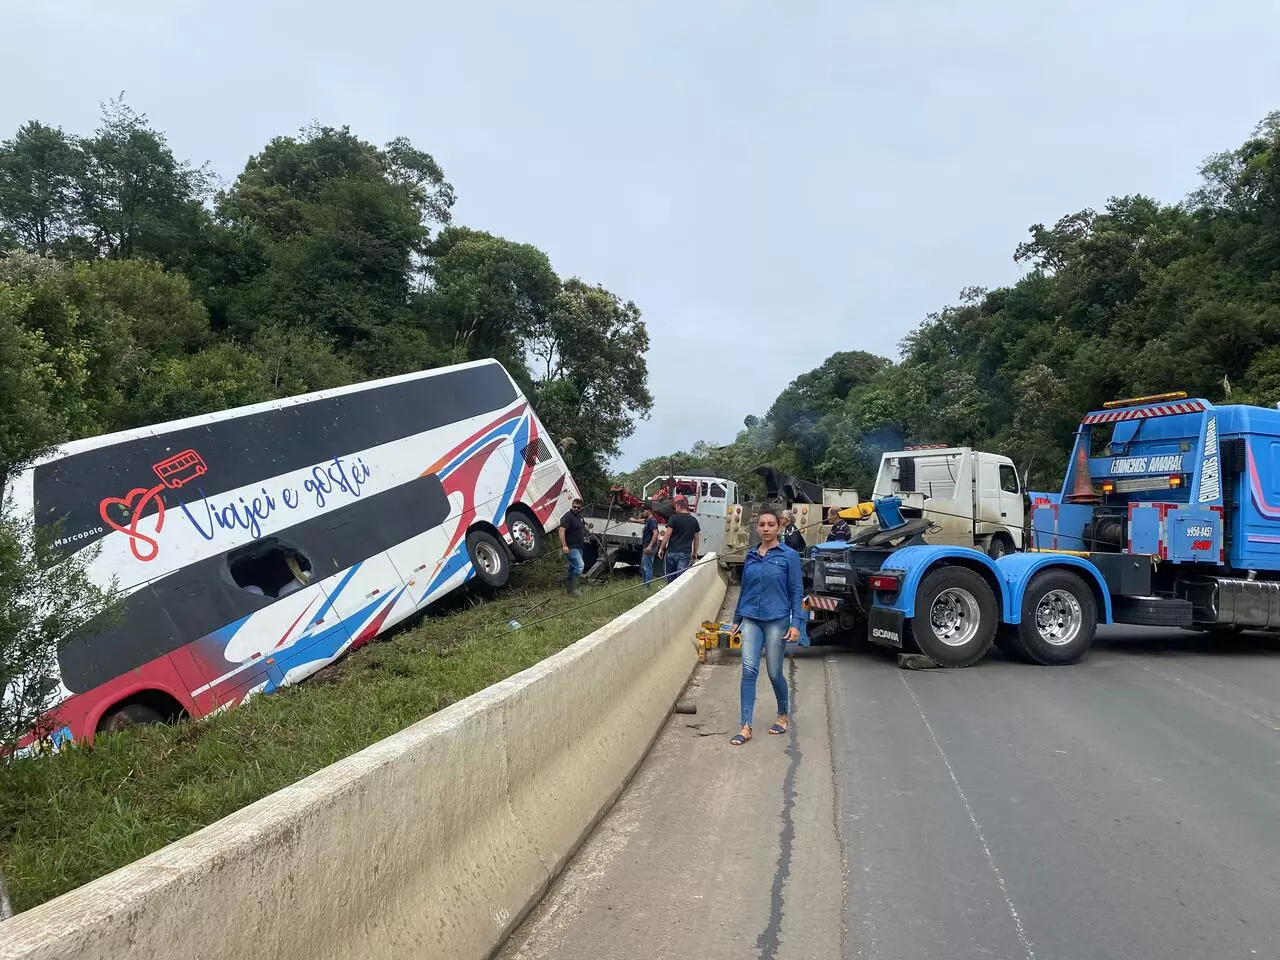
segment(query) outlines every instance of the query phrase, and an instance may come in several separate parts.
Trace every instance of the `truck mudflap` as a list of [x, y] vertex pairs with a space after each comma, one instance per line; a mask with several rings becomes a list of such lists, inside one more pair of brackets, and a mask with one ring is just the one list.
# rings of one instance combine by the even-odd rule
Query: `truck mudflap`
[[886, 557], [879, 569], [901, 572], [900, 589], [890, 598], [876, 594], [870, 612], [880, 609], [896, 610], [906, 619], [914, 618], [916, 594], [921, 581], [933, 569], [942, 564], [961, 565], [981, 574], [993, 588], [1001, 621], [1008, 624], [1021, 623], [1021, 608], [1027, 589], [1038, 573], [1048, 569], [1067, 569], [1082, 577], [1093, 590], [1098, 603], [1098, 623], [1113, 623], [1111, 599], [1102, 574], [1088, 559], [1068, 554], [1044, 552], [1009, 554], [993, 561], [984, 553], [973, 548], [945, 545], [916, 545], [897, 550]]
[[903, 649], [906, 618], [902, 611], [886, 607], [873, 606], [868, 614], [868, 639], [875, 643], [884, 644], [899, 649]]

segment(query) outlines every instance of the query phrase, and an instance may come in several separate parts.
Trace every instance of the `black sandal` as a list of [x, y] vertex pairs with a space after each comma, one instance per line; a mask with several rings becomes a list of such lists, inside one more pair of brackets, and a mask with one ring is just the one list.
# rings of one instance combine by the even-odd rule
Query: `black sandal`
[[[751, 739], [752, 739], [749, 735], [745, 736], [741, 733], [737, 733], [730, 741], [731, 744], [736, 746], [743, 745]], [[750, 730], [749, 724], [747, 729]]]
[[785, 727], [776, 722], [768, 729], [767, 733], [771, 735], [784, 735], [788, 732], [789, 724], [789, 719], [788, 722], [788, 726]]

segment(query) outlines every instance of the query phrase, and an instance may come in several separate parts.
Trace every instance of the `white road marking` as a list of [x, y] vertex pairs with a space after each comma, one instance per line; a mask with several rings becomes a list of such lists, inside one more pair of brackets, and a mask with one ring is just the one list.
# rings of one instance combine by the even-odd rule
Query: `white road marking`
[[1024, 950], [1026, 960], [1035, 960], [1033, 947], [1010, 895], [1004, 878], [996, 864], [983, 830], [979, 823], [951, 765], [914, 691], [900, 671], [899, 676], [912, 699], [935, 747], [943, 761], [949, 775], [961, 800], [1006, 903], [1007, 909], [1016, 929], [1017, 936]]

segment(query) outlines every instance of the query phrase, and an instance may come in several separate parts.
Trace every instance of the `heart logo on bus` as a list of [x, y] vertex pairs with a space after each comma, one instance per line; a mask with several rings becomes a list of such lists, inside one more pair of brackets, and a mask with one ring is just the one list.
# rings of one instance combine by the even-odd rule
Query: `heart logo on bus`
[[[154, 500], [157, 509], [155, 532], [159, 533], [163, 527], [165, 512], [164, 501], [157, 496], [165, 487], [164, 483], [151, 488], [134, 488], [124, 497], [106, 497], [100, 503], [100, 515], [104, 523], [114, 530], [126, 534], [130, 539], [130, 547], [135, 558], [142, 562], [149, 562], [158, 555], [158, 542], [152, 537], [137, 530], [137, 526], [148, 504]], [[111, 516], [112, 508], [117, 508], [122, 515], [122, 523]]]

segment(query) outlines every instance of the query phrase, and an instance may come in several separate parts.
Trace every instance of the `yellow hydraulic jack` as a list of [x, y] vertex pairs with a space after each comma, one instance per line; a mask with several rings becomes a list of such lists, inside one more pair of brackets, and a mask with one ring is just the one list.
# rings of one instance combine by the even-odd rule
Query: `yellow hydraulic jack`
[[732, 633], [732, 623], [725, 622], [703, 621], [700, 629], [696, 635], [696, 643], [698, 651], [699, 662], [707, 663], [707, 652], [711, 650], [732, 649], [741, 649], [741, 635]]

